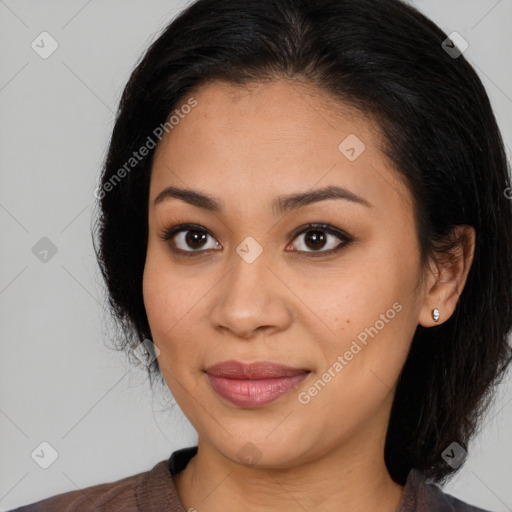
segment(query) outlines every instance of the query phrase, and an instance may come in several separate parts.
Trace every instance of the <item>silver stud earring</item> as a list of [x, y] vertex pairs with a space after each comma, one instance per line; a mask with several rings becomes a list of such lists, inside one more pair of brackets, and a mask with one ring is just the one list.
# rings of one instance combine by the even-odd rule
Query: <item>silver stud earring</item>
[[439, 322], [438, 321], [440, 317], [440, 313], [439, 309], [436, 308], [432, 310], [432, 317], [435, 322]]

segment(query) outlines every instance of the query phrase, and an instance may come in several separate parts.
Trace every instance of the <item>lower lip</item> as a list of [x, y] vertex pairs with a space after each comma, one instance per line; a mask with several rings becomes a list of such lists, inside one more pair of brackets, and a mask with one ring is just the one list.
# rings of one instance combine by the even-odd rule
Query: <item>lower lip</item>
[[305, 379], [308, 373], [303, 373], [292, 376], [257, 380], [250, 380], [234, 379], [214, 376], [207, 374], [208, 378], [213, 389], [221, 396], [235, 405], [242, 407], [249, 407], [253, 408], [262, 406], [274, 401], [297, 387], [299, 383]]

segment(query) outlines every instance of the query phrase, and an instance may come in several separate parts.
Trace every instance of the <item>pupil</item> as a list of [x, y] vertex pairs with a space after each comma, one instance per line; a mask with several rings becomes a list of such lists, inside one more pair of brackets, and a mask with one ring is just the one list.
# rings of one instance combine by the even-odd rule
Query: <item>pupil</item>
[[325, 237], [322, 231], [308, 231], [308, 233], [306, 236], [306, 244], [310, 248], [315, 249], [322, 248], [325, 242]]
[[[204, 243], [206, 239], [207, 234], [202, 232], [196, 231], [188, 231], [187, 235], [186, 236], [186, 243], [191, 247], [195, 249], [197, 248], [201, 248]], [[200, 245], [198, 246], [200, 247], [196, 247], [196, 244]]]

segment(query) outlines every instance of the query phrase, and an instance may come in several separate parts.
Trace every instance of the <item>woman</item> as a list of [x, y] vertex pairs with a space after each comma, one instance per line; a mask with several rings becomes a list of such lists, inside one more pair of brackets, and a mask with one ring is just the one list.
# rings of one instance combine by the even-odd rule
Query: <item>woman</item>
[[512, 219], [508, 167], [502, 140], [486, 91], [453, 39], [413, 8], [397, 0], [259, 0], [198, 0], [177, 17], [147, 51], [124, 90], [97, 196], [99, 200], [97, 256], [128, 352], [142, 343], [148, 348], [149, 376], [165, 383], [198, 434], [198, 446], [179, 450], [147, 472], [57, 496], [16, 510], [230, 511], [361, 510], [398, 511], [481, 510], [444, 493], [439, 486], [462, 467], [470, 439], [484, 411], [493, 386], [502, 379], [512, 356], [507, 338], [512, 326]]

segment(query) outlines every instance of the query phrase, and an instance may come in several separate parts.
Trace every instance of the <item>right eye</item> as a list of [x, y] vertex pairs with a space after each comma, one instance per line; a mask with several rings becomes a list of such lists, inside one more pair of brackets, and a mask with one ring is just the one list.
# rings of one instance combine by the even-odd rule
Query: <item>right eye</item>
[[[160, 238], [171, 243], [171, 249], [173, 252], [187, 256], [194, 256], [198, 253], [205, 252], [205, 250], [218, 250], [221, 246], [206, 229], [202, 226], [194, 224], [179, 224], [181, 225], [165, 226], [159, 234]], [[208, 247], [208, 237], [212, 237], [212, 242]]]

